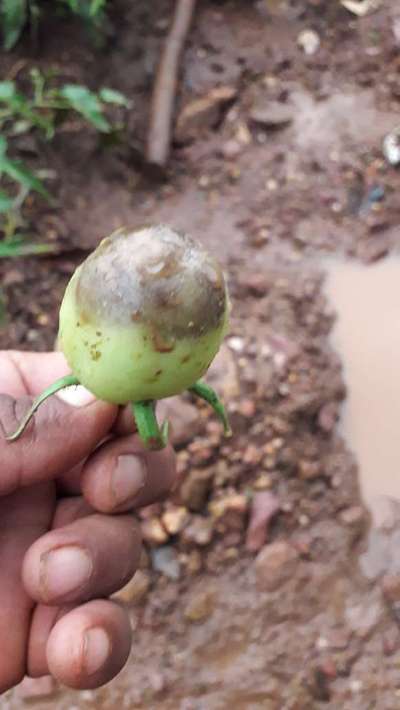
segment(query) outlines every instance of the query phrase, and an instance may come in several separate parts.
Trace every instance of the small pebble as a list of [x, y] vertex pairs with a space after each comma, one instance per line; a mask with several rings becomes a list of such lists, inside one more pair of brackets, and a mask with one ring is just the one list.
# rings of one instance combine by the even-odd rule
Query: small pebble
[[176, 582], [180, 577], [181, 570], [180, 568], [180, 564], [176, 550], [171, 546], [162, 546], [151, 550], [151, 555], [152, 565], [155, 570], [161, 573], [169, 579]]
[[267, 473], [262, 473], [255, 481], [253, 485], [253, 489], [259, 490], [268, 489], [272, 487], [273, 483], [271, 475]]
[[237, 158], [243, 150], [243, 144], [236, 140], [232, 139], [223, 144], [221, 149], [221, 153], [225, 159], [230, 160]]
[[150, 587], [150, 579], [147, 573], [139, 569], [132, 578], [126, 585], [113, 595], [114, 598], [125, 603], [137, 603], [141, 601], [146, 597]]
[[400, 602], [400, 574], [385, 574], [381, 582], [383, 595], [386, 600], [391, 603], [395, 603]]
[[254, 417], [256, 412], [256, 404], [254, 400], [246, 399], [247, 400], [242, 400], [239, 406], [238, 411], [241, 415], [245, 417], [250, 419]]
[[210, 518], [199, 516], [193, 516], [192, 520], [189, 524], [182, 532], [182, 539], [184, 542], [196, 544], [200, 546], [206, 546], [211, 542], [214, 531], [214, 521]]
[[252, 500], [248, 527], [246, 534], [246, 549], [252, 552], [256, 552], [261, 549], [267, 540], [270, 523], [280, 510], [280, 504], [278, 498], [272, 493], [268, 491], [261, 491], [254, 494]]
[[300, 460], [298, 466], [298, 473], [299, 477], [303, 480], [312, 480], [321, 476], [321, 470], [320, 463], [316, 461]]
[[364, 509], [360, 506], [353, 506], [342, 511], [341, 510], [340, 517], [341, 521], [345, 524], [352, 527], [357, 526], [364, 521], [365, 517], [365, 513]]
[[212, 487], [213, 473], [212, 469], [199, 469], [193, 468], [184, 479], [180, 489], [180, 497], [185, 506], [190, 510], [196, 512], [204, 509]]
[[279, 541], [265, 546], [258, 554], [255, 561], [255, 567], [257, 583], [258, 588], [267, 591], [274, 591], [288, 581], [290, 577], [294, 575], [297, 565], [298, 559], [298, 555], [294, 547], [284, 541]]
[[177, 507], [171, 507], [166, 510], [161, 517], [162, 523], [164, 527], [170, 535], [175, 535], [182, 531], [182, 530], [188, 522], [190, 517], [187, 508], [183, 506]]
[[352, 692], [352, 693], [357, 694], [361, 692], [363, 688], [363, 683], [361, 680], [355, 679], [350, 681], [350, 688]]
[[208, 506], [209, 511], [214, 518], [220, 518], [228, 511], [235, 511], [241, 513], [246, 512], [248, 505], [248, 500], [245, 495], [237, 493], [233, 493], [221, 498], [211, 501]]
[[186, 561], [186, 566], [188, 573], [195, 574], [201, 570], [202, 566], [202, 557], [200, 553], [197, 549], [193, 549], [188, 555]]
[[216, 602], [216, 592], [213, 588], [200, 591], [195, 591], [192, 595], [184, 610], [184, 615], [189, 621], [196, 622], [203, 621], [210, 617], [215, 608]]
[[168, 539], [168, 534], [158, 518], [150, 518], [145, 520], [141, 522], [141, 527], [143, 539], [150, 544], [155, 545], [159, 545], [165, 543]]
[[320, 46], [320, 37], [314, 30], [310, 29], [306, 29], [301, 31], [297, 39], [298, 44], [303, 50], [306, 55], [312, 55], [316, 53]]
[[239, 353], [243, 351], [244, 349], [245, 343], [244, 339], [238, 336], [231, 336], [227, 341], [229, 348], [235, 352]]
[[384, 156], [389, 164], [397, 167], [400, 163], [400, 130], [396, 129], [385, 136], [383, 142], [382, 148]]

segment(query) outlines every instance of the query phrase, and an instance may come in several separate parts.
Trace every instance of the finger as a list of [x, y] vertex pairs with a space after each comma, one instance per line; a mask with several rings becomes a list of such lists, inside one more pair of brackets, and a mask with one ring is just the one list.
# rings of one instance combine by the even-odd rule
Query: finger
[[15, 400], [7, 395], [0, 395], [0, 460], [1, 464], [0, 495], [11, 493], [19, 487], [55, 478], [72, 468], [85, 458], [105, 436], [113, 422], [117, 412], [116, 408], [104, 402], [96, 401], [81, 407], [71, 407], [57, 397], [52, 397], [42, 405], [18, 441], [8, 441], [4, 438], [15, 431], [30, 405], [26, 398]]
[[133, 434], [137, 429], [135, 419], [132, 410], [132, 406], [128, 405], [119, 409], [117, 417], [113, 425], [112, 430], [115, 435], [120, 436], [124, 436], [129, 434]]
[[[31, 622], [27, 658], [27, 672], [32, 678], [44, 676], [49, 672], [48, 668], [46, 651], [48, 638], [53, 627], [57, 621], [74, 607], [72, 605], [60, 607], [38, 604], [35, 608], [32, 615]], [[89, 515], [95, 513], [82, 497], [78, 497], [61, 499], [57, 506], [52, 525], [53, 529], [60, 528]]]
[[141, 551], [140, 530], [132, 516], [108, 516], [94, 514], [48, 533], [35, 542], [28, 551], [23, 562], [22, 576], [25, 587], [32, 598], [41, 603], [48, 605], [56, 605], [86, 601], [95, 597], [108, 596], [124, 586], [132, 577], [139, 563]]
[[33, 678], [41, 677], [49, 673], [47, 658], [47, 643], [51, 632], [57, 621], [60, 619], [74, 607], [73, 605], [62, 607], [48, 606], [40, 604], [34, 608], [31, 620], [29, 638], [28, 643], [26, 667], [28, 675]]
[[82, 518], [87, 517], [97, 512], [87, 503], [83, 497], [77, 496], [76, 497], [64, 498], [58, 501], [52, 524], [52, 528], [53, 530], [64, 527]]
[[51, 522], [53, 511], [53, 498], [52, 487], [48, 484], [21, 491], [0, 501], [0, 638], [1, 642], [0, 661], [0, 694], [20, 681], [25, 672], [26, 651], [31, 612], [33, 603], [23, 586], [20, 578], [22, 561], [27, 550], [36, 538], [41, 535]]
[[128, 659], [131, 643], [131, 629], [127, 613], [113, 601], [95, 600], [66, 614], [55, 625], [50, 634], [47, 645], [47, 662], [50, 673], [59, 681], [67, 686], [78, 689], [88, 689], [100, 687], [117, 675]]
[[81, 474], [84, 462], [82, 461], [76, 466], [58, 477], [56, 482], [58, 495], [61, 497], [66, 496], [79, 496], [81, 492]]
[[54, 381], [69, 373], [70, 369], [63, 354], [59, 352], [43, 353], [36, 353], [12, 351], [0, 351], [0, 392], [18, 397], [28, 394], [34, 396], [39, 394]]
[[81, 482], [83, 495], [92, 507], [100, 511], [109, 513], [125, 511], [135, 507], [141, 507], [162, 499], [168, 495], [176, 480], [175, 454], [170, 446], [160, 451], [149, 451], [144, 448], [138, 436], [124, 437], [105, 443], [89, 458], [83, 469]]

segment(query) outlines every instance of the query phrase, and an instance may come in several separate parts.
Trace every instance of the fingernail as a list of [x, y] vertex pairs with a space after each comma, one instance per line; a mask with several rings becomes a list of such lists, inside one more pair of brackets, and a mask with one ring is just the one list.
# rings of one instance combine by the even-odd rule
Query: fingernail
[[101, 627], [96, 627], [90, 629], [85, 632], [83, 640], [83, 665], [88, 675], [92, 675], [100, 670], [105, 664], [111, 653], [111, 643], [108, 635]]
[[81, 588], [89, 579], [92, 573], [93, 567], [93, 563], [88, 553], [81, 548], [74, 546], [64, 546], [46, 553], [42, 555], [40, 562], [40, 584], [45, 598], [50, 599], [57, 599]]
[[96, 398], [91, 392], [81, 385], [72, 385], [61, 390], [56, 393], [59, 398], [72, 406], [77, 407], [84, 407], [94, 402]]
[[136, 497], [139, 492], [145, 485], [147, 473], [143, 460], [139, 457], [132, 455], [120, 455], [117, 460], [117, 465], [112, 478], [111, 484], [113, 497], [116, 505], [128, 503]]

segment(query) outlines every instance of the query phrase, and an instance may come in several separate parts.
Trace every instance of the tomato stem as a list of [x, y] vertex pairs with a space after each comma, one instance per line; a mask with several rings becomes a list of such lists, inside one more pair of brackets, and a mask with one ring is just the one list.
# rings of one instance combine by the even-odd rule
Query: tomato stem
[[18, 439], [24, 431], [33, 416], [41, 404], [48, 398], [60, 390], [67, 387], [80, 384], [79, 380], [74, 375], [70, 374], [58, 380], [48, 387], [33, 403], [31, 407], [23, 418], [17, 429], [13, 434], [6, 437], [7, 441], [14, 441]]
[[224, 406], [215, 391], [208, 385], [202, 381], [198, 381], [193, 386], [189, 388], [189, 391], [201, 398], [211, 405], [223, 425], [225, 436], [231, 436], [232, 432], [226, 411]]
[[164, 448], [168, 442], [168, 438], [169, 424], [167, 420], [159, 428], [155, 412], [155, 403], [153, 400], [134, 402], [131, 404], [139, 435], [147, 449], [158, 450]]

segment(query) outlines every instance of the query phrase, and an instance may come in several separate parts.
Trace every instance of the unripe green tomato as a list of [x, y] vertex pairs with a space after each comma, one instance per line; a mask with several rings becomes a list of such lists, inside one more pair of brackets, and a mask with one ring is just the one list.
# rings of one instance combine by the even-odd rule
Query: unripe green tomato
[[100, 399], [121, 405], [131, 402], [159, 399], [178, 394], [194, 384], [207, 370], [218, 351], [228, 325], [229, 300], [223, 274], [217, 262], [194, 239], [161, 225], [135, 231], [121, 230], [102, 241], [98, 247], [75, 272], [66, 289], [60, 312], [59, 342], [73, 373], [85, 387]]

